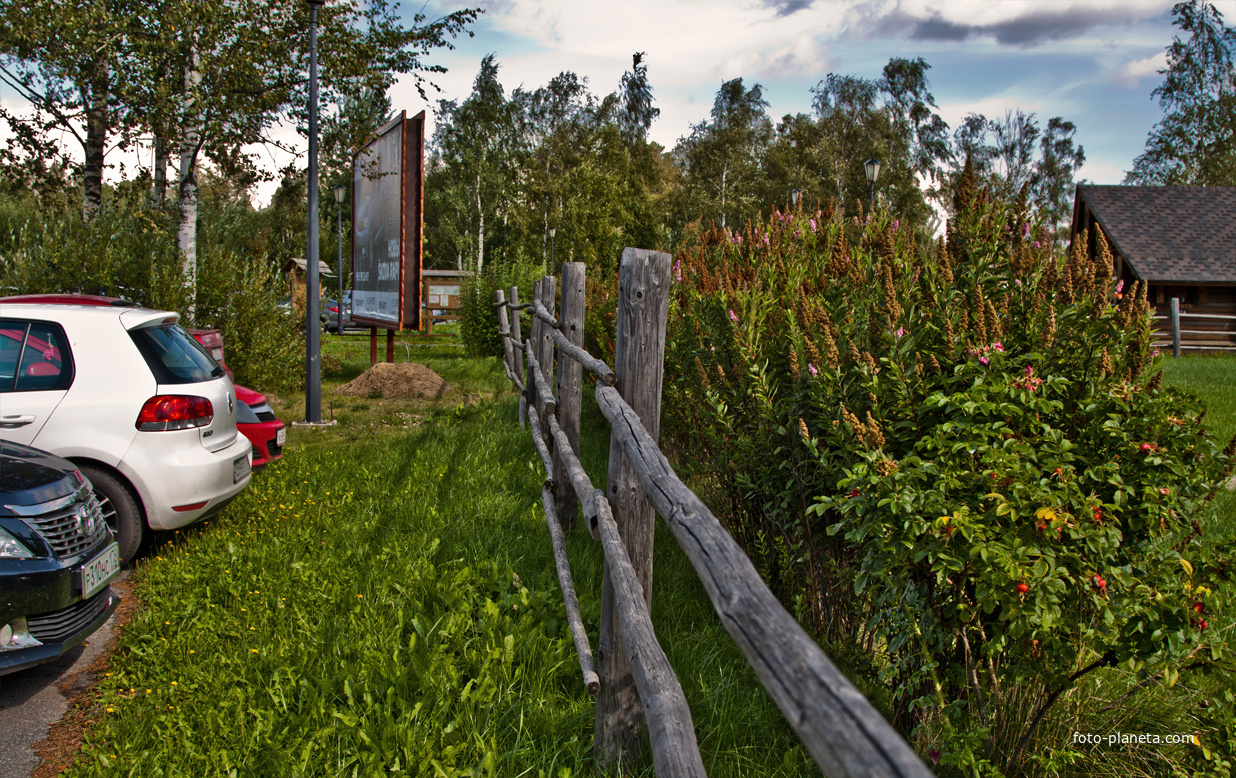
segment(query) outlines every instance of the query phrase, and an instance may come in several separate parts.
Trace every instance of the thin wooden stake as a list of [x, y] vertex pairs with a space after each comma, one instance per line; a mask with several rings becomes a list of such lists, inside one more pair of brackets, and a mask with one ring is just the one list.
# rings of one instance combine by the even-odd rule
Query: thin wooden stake
[[[514, 374], [524, 376], [524, 381], [521, 390], [518, 418], [519, 425], [522, 429], [526, 416], [527, 382], [527, 376], [524, 370], [524, 364], [522, 347], [515, 347], [513, 357], [514, 361], [512, 366]], [[513, 310], [512, 335], [515, 343], [522, 343], [521, 328], [521, 318], [518, 310]], [[517, 286], [511, 286], [510, 291], [510, 303], [512, 307], [518, 305], [519, 297]]]
[[594, 661], [587, 635], [583, 625], [578, 602], [571, 574], [562, 531], [557, 517], [555, 513], [554, 496], [549, 488], [542, 488], [542, 502], [550, 534], [560, 586], [563, 594], [568, 624], [578, 656], [586, 689], [590, 695], [596, 696], [600, 689], [600, 681], [594, 669]]
[[[565, 435], [568, 451], [564, 452], [563, 447], [555, 435], [554, 460], [555, 506], [563, 531], [570, 531], [575, 527], [578, 503], [563, 456], [578, 453], [580, 444], [580, 425], [582, 401], [582, 366], [575, 359], [559, 357], [557, 371], [557, 424]], [[573, 345], [582, 347], [584, 334], [585, 270], [584, 263], [570, 262], [562, 265], [560, 328], [549, 331], [550, 335], [561, 334]]]

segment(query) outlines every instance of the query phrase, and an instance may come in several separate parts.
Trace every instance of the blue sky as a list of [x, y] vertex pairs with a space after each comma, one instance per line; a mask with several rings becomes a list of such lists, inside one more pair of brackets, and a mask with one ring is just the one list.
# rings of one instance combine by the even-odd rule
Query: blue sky
[[[774, 121], [787, 113], [810, 112], [810, 88], [831, 72], [875, 78], [891, 57], [922, 57], [931, 67], [928, 75], [941, 115], [953, 127], [970, 111], [996, 117], [1015, 107], [1036, 114], [1041, 125], [1056, 115], [1075, 123], [1088, 160], [1080, 176], [1100, 184], [1120, 183], [1162, 112], [1150, 95], [1174, 33], [1170, 0], [748, 0], [744, 2], [706, 2], [702, 0], [637, 0], [601, 2], [558, 0], [484, 0], [477, 4], [486, 11], [473, 27], [474, 37], [459, 39], [456, 49], [434, 58], [451, 71], [434, 79], [443, 90], [432, 98], [465, 99], [483, 55], [495, 53], [504, 87], [536, 88], [566, 69], [586, 77], [597, 96], [615, 90], [635, 51], [646, 52], [650, 81], [661, 113], [650, 136], [669, 148], [707, 115], [720, 83], [736, 77], [762, 85]], [[391, 92], [397, 108], [432, 111], [409, 85], [399, 84]], [[1230, 26], [1236, 18], [1236, 0], [1215, 3]], [[422, 11], [432, 17], [458, 7], [429, 1]]]

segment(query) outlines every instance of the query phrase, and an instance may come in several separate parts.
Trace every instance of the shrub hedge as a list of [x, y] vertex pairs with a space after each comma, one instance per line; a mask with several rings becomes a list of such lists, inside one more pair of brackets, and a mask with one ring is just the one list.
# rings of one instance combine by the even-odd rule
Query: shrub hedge
[[[777, 214], [741, 233], [715, 229], [700, 234], [676, 257], [667, 350], [663, 428], [772, 587], [831, 648], [866, 669], [870, 694], [929, 759], [965, 772], [1020, 773], [1071, 753], [1065, 744], [1038, 743], [1039, 726], [1057, 701], [1097, 669], [1115, 667], [1173, 683], [1183, 670], [1214, 670], [1229, 659], [1232, 618], [1231, 552], [1217, 541], [1211, 498], [1231, 469], [1233, 449], [1207, 437], [1202, 411], [1182, 395], [1161, 388], [1160, 356], [1153, 350], [1145, 287], [1125, 288], [1111, 279], [1112, 258], [1101, 233], [1095, 262], [1079, 251], [1055, 258], [1047, 231], [1023, 205], [991, 202], [968, 178], [956, 197], [956, 216], [940, 244], [923, 247], [887, 213], [842, 219], [830, 210]], [[1232, 720], [1230, 699], [1210, 707], [1206, 755], [1226, 747], [1219, 731]], [[1209, 760], [1196, 748], [1194, 768]]]

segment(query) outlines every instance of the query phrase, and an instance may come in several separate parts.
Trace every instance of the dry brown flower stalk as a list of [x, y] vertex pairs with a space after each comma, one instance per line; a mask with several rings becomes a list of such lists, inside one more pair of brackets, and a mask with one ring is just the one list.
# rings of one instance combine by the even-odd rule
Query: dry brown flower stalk
[[873, 417], [870, 411], [866, 412], [867, 441], [873, 449], [881, 449], [885, 444], [885, 440], [879, 425]]

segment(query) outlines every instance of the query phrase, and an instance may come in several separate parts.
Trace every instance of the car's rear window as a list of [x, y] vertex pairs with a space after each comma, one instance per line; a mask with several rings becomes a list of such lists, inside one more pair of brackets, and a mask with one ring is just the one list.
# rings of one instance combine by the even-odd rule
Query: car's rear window
[[224, 371], [196, 341], [178, 325], [170, 324], [131, 330], [130, 335], [149, 366], [158, 384], [187, 384], [212, 380], [224, 375]]

